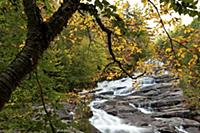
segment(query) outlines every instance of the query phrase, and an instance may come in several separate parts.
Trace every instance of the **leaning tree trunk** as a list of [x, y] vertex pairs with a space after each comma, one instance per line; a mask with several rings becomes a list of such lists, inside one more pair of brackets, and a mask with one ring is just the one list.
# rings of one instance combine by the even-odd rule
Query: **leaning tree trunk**
[[15, 90], [17, 86], [27, 74], [31, 72], [36, 66], [38, 62], [38, 60], [46, 49], [47, 49], [50, 43], [55, 37], [58, 34], [62, 31], [63, 27], [68, 25], [67, 24], [68, 20], [72, 17], [73, 13], [77, 10], [79, 4], [79, 0], [71, 0], [71, 2], [66, 2], [62, 4], [62, 5], [53, 15], [47, 22], [43, 22], [42, 17], [40, 13], [40, 11], [36, 4], [36, 0], [23, 0], [24, 8], [24, 10], [27, 16], [27, 30], [28, 28], [27, 38], [25, 43], [25, 47], [22, 50], [11, 63], [0, 75], [0, 109], [2, 109], [6, 102], [10, 99], [11, 93]]

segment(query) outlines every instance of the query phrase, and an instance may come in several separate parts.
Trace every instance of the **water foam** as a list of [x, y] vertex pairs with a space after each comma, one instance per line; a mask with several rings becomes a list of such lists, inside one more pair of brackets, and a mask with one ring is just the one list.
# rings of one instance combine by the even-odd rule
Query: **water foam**
[[151, 129], [149, 128], [135, 127], [137, 126], [126, 124], [123, 121], [123, 120], [115, 116], [113, 116], [109, 114], [103, 110], [94, 108], [95, 105], [104, 103], [107, 100], [101, 100], [99, 101], [95, 101], [91, 102], [90, 106], [91, 110], [93, 113], [93, 118], [92, 116], [89, 120], [93, 126], [94, 126], [100, 131], [103, 133], [151, 133]]

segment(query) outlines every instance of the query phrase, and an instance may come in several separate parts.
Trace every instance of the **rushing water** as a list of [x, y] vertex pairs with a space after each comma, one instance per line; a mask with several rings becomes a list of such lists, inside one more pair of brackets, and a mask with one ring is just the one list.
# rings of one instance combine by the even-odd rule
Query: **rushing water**
[[175, 127], [179, 132], [180, 133], [190, 133], [184, 129], [183, 126], [178, 126], [180, 127], [175, 126]]
[[[124, 97], [129, 96], [135, 92], [136, 91], [133, 86], [133, 83], [131, 78], [122, 78], [122, 79], [111, 81], [105, 81], [98, 83], [95, 94], [97, 97], [100, 96], [100, 98], [97, 98], [93, 100], [90, 104], [90, 108], [93, 113], [93, 115], [89, 120], [92, 125], [97, 128], [100, 132], [105, 133], [161, 133], [150, 127], [137, 127], [133, 125], [127, 124], [121, 119], [115, 116], [109, 114], [105, 111], [101, 109], [97, 108], [99, 107], [107, 101], [112, 99], [116, 97]], [[141, 90], [142, 89], [146, 87], [156, 85], [155, 79], [151, 77], [144, 77], [137, 79], [137, 83], [139, 84]], [[132, 103], [129, 103], [129, 107], [130, 106], [145, 114], [150, 114], [154, 113], [150, 105], [147, 107], [142, 107], [138, 104], [137, 106]], [[181, 126], [174, 126], [175, 129], [180, 133], [189, 133]]]
[[96, 91], [96, 95], [100, 95], [106, 92], [112, 92], [110, 96], [110, 98], [113, 98], [115, 96], [126, 96], [131, 94], [135, 91], [131, 88], [133, 88], [132, 83], [132, 79], [130, 78], [121, 78], [123, 79], [112, 81], [104, 81], [100, 83], [98, 83], [98, 85], [97, 89], [101, 90], [97, 92]]
[[[100, 82], [97, 84], [97, 88], [95, 90], [95, 95], [100, 98], [98, 98], [94, 99], [90, 104], [90, 108], [93, 113], [93, 115], [89, 120], [92, 125], [97, 128], [100, 132], [105, 133], [161, 133], [158, 131], [150, 126], [143, 128], [145, 127], [138, 127], [133, 125], [127, 124], [121, 119], [119, 117], [108, 114], [107, 112], [97, 107], [101, 107], [99, 106], [106, 103], [105, 102], [117, 97], [125, 97], [129, 96], [135, 92], [137, 91], [135, 90], [133, 84], [133, 80], [130, 78], [122, 78], [122, 79], [111, 81], [106, 81]], [[139, 84], [140, 89], [144, 89], [146, 87], [152, 86], [156, 85], [155, 79], [152, 77], [141, 77], [134, 81], [135, 83]], [[133, 109], [135, 109], [145, 114], [151, 114], [155, 113], [153, 109], [152, 109], [150, 104], [148, 107], [142, 107], [138, 104], [139, 105], [134, 105], [133, 103], [129, 103], [129, 106], [133, 107]], [[146, 64], [153, 64], [159, 66], [163, 66], [164, 64], [165, 63], [155, 60], [151, 60], [146, 61]], [[180, 125], [178, 126], [174, 125], [174, 127], [177, 131], [179, 133], [189, 133]], [[164, 69], [163, 74], [169, 74], [169, 72], [165, 70]], [[151, 123], [148, 124], [151, 125]]]
[[150, 106], [147, 108], [143, 108], [139, 106], [140, 107], [136, 107], [134, 104], [130, 103], [129, 104], [130, 106], [145, 114], [152, 114], [153, 112], [151, 107]]
[[101, 104], [105, 102], [107, 100], [98, 100], [100, 101], [95, 101], [91, 102], [90, 106], [93, 113], [93, 117], [91, 118], [90, 119], [91, 124], [97, 128], [97, 129], [103, 133], [150, 133], [150, 129], [138, 127], [132, 125], [124, 124], [123, 120], [115, 116], [113, 116], [107, 113], [103, 110], [94, 108], [95, 105]]
[[[97, 129], [103, 133], [152, 133], [152, 129], [151, 128], [147, 128], [137, 127], [133, 125], [125, 124], [122, 119], [119, 118], [115, 116], [113, 116], [104, 111], [104, 110], [96, 108], [99, 105], [104, 104], [106, 101], [115, 97], [123, 97], [128, 96], [135, 92], [134, 88], [133, 90], [132, 79], [130, 78], [121, 78], [123, 79], [112, 81], [106, 81], [99, 83], [98, 84], [98, 88], [97, 86], [96, 90], [100, 90], [96, 92], [95, 95], [101, 95], [106, 96], [107, 100], [103, 99], [105, 100], [96, 99], [90, 103], [90, 108], [93, 113], [93, 117], [90, 118], [90, 120], [91, 124], [97, 128]], [[141, 85], [141, 87], [143, 87], [156, 84], [153, 78], [145, 77], [143, 78], [138, 79], [138, 81]], [[137, 109], [144, 113], [153, 113], [151, 111], [140, 107], [138, 107]], [[136, 108], [133, 104], [130, 103], [130, 107], [131, 106]]]

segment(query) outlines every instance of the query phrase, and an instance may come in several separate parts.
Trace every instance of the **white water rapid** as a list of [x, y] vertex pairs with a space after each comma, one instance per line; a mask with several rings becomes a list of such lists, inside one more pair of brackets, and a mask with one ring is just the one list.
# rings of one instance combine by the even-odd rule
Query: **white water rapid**
[[179, 132], [180, 133], [190, 133], [184, 129], [183, 126], [178, 126], [180, 127], [175, 126], [175, 127]]
[[[131, 78], [123, 78], [118, 80], [98, 82], [97, 87], [90, 93], [94, 93], [95, 99], [89, 104], [91, 112], [92, 110], [93, 116], [89, 120], [92, 125], [102, 133], [160, 133], [164, 131], [168, 132], [168, 129], [173, 132], [180, 133], [192, 133], [187, 131], [182, 127], [183, 123], [172, 122], [174, 118], [168, 120], [163, 118], [150, 117], [159, 114], [162, 116], [165, 110], [158, 110], [155, 103], [161, 104], [165, 105], [165, 101], [163, 102], [161, 98], [166, 95], [167, 96], [171, 94], [167, 87], [169, 71], [164, 69], [160, 71], [158, 68], [159, 71], [158, 74], [164, 74], [160, 76], [163, 78], [154, 76], [157, 74], [147, 77], [144, 76], [133, 81]], [[145, 63], [150, 64], [154, 64], [158, 66], [163, 66], [164, 63], [159, 61], [149, 60]], [[144, 98], [153, 98], [153, 95], [157, 96], [157, 95], [161, 96], [151, 100]], [[164, 98], [170, 102], [165, 96]], [[109, 115], [106, 111], [110, 111]], [[135, 126], [137, 125], [142, 126], [142, 127]], [[133, 98], [135, 100], [129, 100]], [[122, 114], [124, 113], [128, 116]], [[114, 116], [110, 114], [115, 114]], [[131, 123], [126, 123], [129, 121]], [[144, 124], [142, 123], [139, 122], [144, 122]], [[116, 116], [122, 117], [120, 118]], [[131, 117], [129, 120], [129, 116]], [[150, 119], [154, 119], [153, 121]], [[127, 111], [129, 112], [122, 112]]]
[[101, 104], [105, 102], [105, 100], [101, 100], [99, 101], [95, 101], [91, 102], [90, 106], [93, 113], [93, 117], [91, 118], [90, 119], [91, 124], [97, 128], [97, 129], [103, 133], [150, 133], [150, 130], [146, 128], [137, 127], [132, 125], [124, 124], [123, 120], [115, 116], [113, 116], [109, 114], [103, 110], [99, 109], [95, 109], [94, 106], [98, 104]]
[[[113, 116], [109, 114], [103, 110], [98, 108], [98, 105], [105, 104], [103, 103], [115, 97], [123, 97], [128, 96], [134, 93], [135, 91], [132, 84], [132, 79], [130, 78], [121, 78], [123, 79], [112, 81], [104, 81], [100, 83], [98, 83], [98, 87], [94, 90], [100, 90], [95, 92], [95, 95], [104, 97], [107, 100], [103, 99], [96, 99], [89, 104], [90, 108], [93, 113], [93, 116], [89, 119], [92, 125], [97, 128], [97, 129], [103, 133], [153, 133], [152, 129], [150, 126], [149, 128], [137, 127], [133, 125], [125, 124], [122, 119], [119, 118], [115, 116]], [[138, 79], [138, 81], [142, 87], [150, 86], [155, 84], [154, 79], [149, 77], [146, 77]], [[130, 103], [130, 106], [137, 108], [139, 110], [144, 113], [153, 113], [141, 107], [136, 107]]]
[[130, 103], [129, 104], [130, 106], [136, 109], [145, 114], [152, 114], [153, 112], [151, 107], [150, 106], [147, 108], [143, 108], [139, 106], [140, 107], [136, 107], [134, 104]]

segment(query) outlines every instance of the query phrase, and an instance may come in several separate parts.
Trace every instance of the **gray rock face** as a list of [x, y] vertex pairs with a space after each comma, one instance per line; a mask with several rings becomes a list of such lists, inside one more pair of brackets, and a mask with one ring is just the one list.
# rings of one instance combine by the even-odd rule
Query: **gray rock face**
[[[142, 89], [135, 91], [130, 95], [119, 97], [113, 97], [108, 100], [102, 104], [99, 108], [114, 116], [121, 118], [125, 123], [141, 127], [151, 127], [152, 129], [149, 133], [200, 133], [200, 111], [191, 110], [186, 107], [184, 103], [183, 93], [181, 89], [173, 87], [173, 81], [177, 78], [173, 78], [168, 75], [157, 76], [159, 77], [147, 78], [143, 78], [145, 79], [139, 82], [150, 85], [142, 87]], [[124, 86], [116, 88], [116, 90], [124, 89], [125, 87]], [[103, 93], [98, 97], [103, 97]], [[118, 133], [117, 131], [114, 133]], [[119, 132], [122, 133], [124, 132]], [[131, 132], [126, 132], [129, 133]]]

